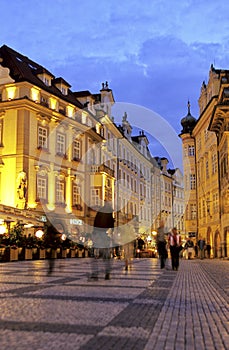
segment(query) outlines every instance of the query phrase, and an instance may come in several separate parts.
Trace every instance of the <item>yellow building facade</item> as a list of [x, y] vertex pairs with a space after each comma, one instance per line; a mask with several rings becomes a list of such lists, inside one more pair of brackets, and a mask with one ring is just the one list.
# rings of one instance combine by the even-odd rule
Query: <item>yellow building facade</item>
[[115, 227], [131, 223], [136, 234], [147, 236], [157, 227], [161, 218], [167, 219], [171, 228], [173, 221], [173, 176], [166, 170], [167, 158], [160, 158], [163, 164], [159, 164], [151, 155], [148, 146], [149, 142], [142, 129], [137, 136], [132, 136], [132, 128], [125, 113], [120, 126], [116, 125], [111, 114], [111, 109], [114, 102], [113, 94], [106, 81], [98, 94], [93, 94], [88, 91], [71, 92], [71, 86], [61, 77], [56, 77], [46, 69], [35, 62], [4, 45], [0, 49], [0, 226], [3, 222], [8, 229], [19, 220], [27, 229], [27, 234], [34, 234], [34, 228], [41, 227], [49, 220], [60, 232], [66, 233], [70, 239], [77, 241], [80, 236], [93, 231], [94, 218], [98, 209], [108, 200], [114, 209]]
[[[183, 143], [183, 157], [185, 184], [185, 195], [186, 207], [185, 224], [187, 232], [195, 231], [196, 242], [201, 238], [212, 247], [211, 253], [213, 257], [224, 257], [228, 256], [228, 228], [229, 223], [227, 213], [225, 195], [227, 192], [227, 184], [225, 180], [225, 172], [227, 161], [228, 150], [227, 135], [227, 114], [229, 110], [226, 102], [227, 98], [224, 94], [224, 89], [228, 86], [223, 83], [228, 71], [218, 70], [211, 66], [208, 83], [203, 82], [199, 99], [199, 107], [200, 115], [198, 120], [191, 116], [190, 111], [190, 105], [188, 115], [181, 122], [183, 129], [180, 135]], [[222, 100], [225, 104], [221, 109]]]

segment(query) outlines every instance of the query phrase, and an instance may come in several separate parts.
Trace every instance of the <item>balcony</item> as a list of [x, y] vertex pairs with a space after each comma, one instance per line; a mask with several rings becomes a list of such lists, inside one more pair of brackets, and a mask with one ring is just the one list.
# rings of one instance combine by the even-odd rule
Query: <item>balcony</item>
[[89, 168], [89, 172], [92, 173], [105, 173], [109, 175], [110, 176], [114, 177], [114, 170], [113, 170], [107, 166], [103, 164], [101, 165], [90, 165]]

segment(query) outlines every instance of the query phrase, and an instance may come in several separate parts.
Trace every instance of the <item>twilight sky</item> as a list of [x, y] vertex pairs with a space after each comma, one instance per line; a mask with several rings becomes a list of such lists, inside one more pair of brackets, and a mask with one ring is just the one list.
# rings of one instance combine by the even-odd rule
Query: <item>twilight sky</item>
[[[0, 46], [4, 44], [27, 56], [45, 67], [57, 77], [61, 76], [70, 83], [72, 91], [87, 90], [95, 94], [100, 90], [102, 82], [107, 81], [113, 92], [117, 105], [113, 112], [115, 121], [120, 121], [124, 112], [128, 111], [128, 119], [133, 126], [145, 129], [152, 137], [152, 154], [172, 158], [173, 166], [181, 166], [180, 139], [176, 136], [181, 130], [180, 119], [187, 114], [187, 100], [191, 101], [191, 113], [198, 119], [198, 100], [203, 79], [207, 82], [211, 63], [217, 68], [229, 69], [229, 3], [222, 0], [170, 0], [125, 0], [83, 0], [27, 0], [13, 1], [0, 0], [1, 17], [0, 34]], [[154, 144], [153, 137], [163, 145], [163, 150]]]

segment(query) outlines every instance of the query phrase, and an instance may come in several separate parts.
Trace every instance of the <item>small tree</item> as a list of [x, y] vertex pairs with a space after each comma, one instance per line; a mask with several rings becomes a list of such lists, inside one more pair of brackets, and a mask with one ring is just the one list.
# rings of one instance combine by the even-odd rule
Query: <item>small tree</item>
[[23, 239], [24, 227], [23, 225], [19, 220], [15, 225], [10, 232], [10, 243], [11, 245], [15, 245], [20, 246], [22, 243]]

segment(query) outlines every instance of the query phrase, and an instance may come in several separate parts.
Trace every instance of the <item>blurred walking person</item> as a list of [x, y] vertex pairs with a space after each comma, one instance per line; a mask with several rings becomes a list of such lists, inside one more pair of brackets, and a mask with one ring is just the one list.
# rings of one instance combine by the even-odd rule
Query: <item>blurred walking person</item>
[[60, 247], [61, 243], [61, 234], [56, 230], [54, 226], [50, 225], [46, 227], [47, 228], [44, 240], [45, 246], [46, 247], [49, 249], [48, 262], [48, 273], [46, 274], [51, 275], [53, 272], [55, 263], [56, 253], [57, 248]]
[[170, 253], [171, 253], [172, 269], [177, 271], [179, 267], [179, 261], [180, 251], [182, 250], [181, 241], [181, 237], [178, 233], [176, 228], [174, 227], [168, 237], [169, 241]]
[[98, 260], [101, 256], [104, 262], [105, 272], [105, 279], [110, 279], [111, 265], [111, 258], [112, 236], [114, 225], [113, 210], [109, 202], [106, 202], [100, 209], [97, 213], [94, 220], [94, 230], [92, 235], [93, 245], [94, 249], [98, 252], [93, 260], [92, 265], [92, 274], [90, 278], [96, 280], [98, 279], [99, 271], [98, 264]]
[[134, 256], [135, 246], [136, 235], [132, 224], [127, 224], [120, 227], [119, 226], [120, 234], [122, 241], [124, 253], [125, 266], [125, 270], [128, 271], [129, 268], [132, 267], [132, 260]]
[[164, 222], [165, 221], [161, 221], [160, 224], [160, 225], [157, 230], [157, 234], [156, 238], [158, 254], [159, 254], [160, 263], [160, 267], [162, 270], [165, 266], [167, 257], [168, 257], [168, 254], [166, 246], [167, 244], [167, 233], [165, 233]]
[[205, 255], [205, 241], [201, 236], [198, 242], [198, 246], [200, 254], [200, 258], [201, 260], [204, 259]]

